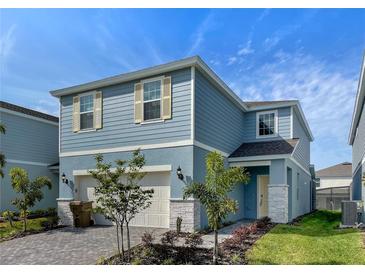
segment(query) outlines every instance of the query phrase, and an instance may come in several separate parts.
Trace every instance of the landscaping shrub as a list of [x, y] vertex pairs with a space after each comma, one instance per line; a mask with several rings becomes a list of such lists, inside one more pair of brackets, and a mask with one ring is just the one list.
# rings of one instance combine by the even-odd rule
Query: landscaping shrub
[[256, 234], [257, 232], [258, 226], [257, 228], [257, 223], [253, 223], [251, 224], [247, 227], [251, 235], [252, 234]]
[[141, 239], [142, 245], [146, 247], [148, 247], [152, 246], [152, 245], [154, 238], [152, 234], [152, 233], [145, 232], [142, 236]]
[[164, 265], [173, 265], [174, 264], [174, 260], [172, 258], [168, 258], [164, 260], [163, 260], [161, 264]]
[[178, 235], [176, 231], [175, 231], [169, 230], [171, 231], [168, 231], [163, 234], [162, 233], [161, 242], [163, 244], [168, 244], [172, 246], [173, 246], [177, 239], [178, 239]]
[[264, 217], [256, 221], [257, 227], [257, 228], [261, 229], [266, 227], [267, 225], [271, 223], [271, 219], [268, 217]]
[[185, 244], [191, 248], [195, 249], [198, 245], [202, 245], [203, 244], [203, 240], [201, 235], [197, 233], [190, 233], [186, 235], [185, 240]]
[[12, 211], [8, 210], [7, 210], [2, 213], [2, 217], [6, 220], [8, 220], [11, 227], [13, 227], [13, 223], [12, 220], [13, 222], [14, 213]]

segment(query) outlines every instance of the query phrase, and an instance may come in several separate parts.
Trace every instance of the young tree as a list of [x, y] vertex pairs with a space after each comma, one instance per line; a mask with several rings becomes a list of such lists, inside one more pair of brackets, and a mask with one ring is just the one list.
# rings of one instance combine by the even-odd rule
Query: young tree
[[[123, 214], [126, 226], [127, 238], [127, 246], [130, 251], [130, 235], [129, 226], [130, 222], [138, 213], [147, 208], [152, 204], [150, 200], [152, 197], [154, 192], [153, 189], [142, 189], [138, 182], [143, 179], [146, 173], [141, 171], [145, 163], [145, 159], [143, 154], [141, 154], [139, 148], [133, 152], [132, 158], [128, 162], [128, 172], [126, 172], [125, 195], [125, 205], [123, 208]], [[130, 254], [128, 251], [128, 261], [130, 261]]]
[[[121, 177], [125, 174], [125, 166], [124, 168], [125, 161], [120, 160], [116, 161], [117, 168], [113, 171], [111, 163], [103, 163], [103, 155], [99, 154], [95, 156], [96, 164], [96, 170], [89, 171], [92, 177], [96, 179], [99, 182], [95, 188], [96, 201], [97, 203], [96, 210], [102, 214], [107, 219], [115, 223], [116, 227], [117, 243], [119, 255], [124, 259], [124, 248], [123, 229], [124, 217], [121, 213], [121, 207], [123, 203], [119, 200], [122, 195], [120, 195], [121, 192], [125, 192], [123, 188], [125, 187], [119, 182]], [[119, 227], [121, 231], [121, 240], [122, 246], [120, 250], [119, 231]]]
[[23, 217], [24, 227], [24, 233], [27, 228], [27, 223], [26, 221], [29, 210], [28, 209], [34, 206], [38, 202], [43, 199], [43, 195], [42, 188], [46, 186], [50, 189], [52, 188], [52, 184], [49, 178], [44, 176], [38, 177], [33, 181], [29, 179], [27, 171], [19, 167], [15, 167], [10, 170], [11, 183], [13, 188], [15, 192], [21, 194], [21, 197], [13, 200], [12, 203], [19, 209], [20, 213]]
[[191, 197], [197, 198], [206, 209], [208, 220], [208, 224], [213, 231], [215, 236], [213, 256], [213, 263], [216, 264], [218, 256], [218, 230], [221, 225], [223, 220], [231, 213], [235, 213], [238, 209], [238, 202], [228, 197], [228, 195], [238, 183], [248, 183], [249, 179], [248, 173], [242, 168], [236, 167], [225, 169], [223, 156], [217, 152], [210, 152], [206, 158], [206, 173], [205, 182], [203, 183], [194, 182], [184, 188], [184, 199]]
[[[4, 167], [6, 162], [5, 159], [5, 155], [0, 152], [0, 177], [4, 178], [3, 167]], [[0, 134], [5, 134], [6, 131], [5, 126], [6, 125], [0, 124]]]
[[[130, 222], [138, 213], [147, 208], [151, 204], [150, 200], [153, 194], [153, 189], [144, 190], [137, 184], [146, 174], [141, 171], [145, 163], [144, 157], [139, 150], [135, 150], [130, 161], [119, 160], [115, 161], [117, 166], [115, 171], [110, 163], [104, 163], [102, 154], [95, 157], [97, 163], [95, 171], [88, 171], [98, 181], [98, 185], [94, 188], [97, 199], [98, 209], [103, 213], [106, 218], [115, 222], [117, 226], [117, 230], [118, 250], [120, 255], [118, 228], [120, 228], [122, 247], [121, 256], [124, 260], [124, 230], [123, 225], [126, 224], [127, 242], [127, 247], [130, 251], [130, 239], [129, 226]], [[129, 252], [128, 254], [128, 262], [130, 259]]]

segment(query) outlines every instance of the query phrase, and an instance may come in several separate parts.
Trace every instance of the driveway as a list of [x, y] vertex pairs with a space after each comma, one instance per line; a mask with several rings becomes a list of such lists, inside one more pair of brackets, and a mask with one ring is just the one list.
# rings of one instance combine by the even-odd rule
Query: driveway
[[[7, 241], [0, 243], [0, 264], [63, 264], [67, 265], [80, 264], [95, 264], [96, 260], [102, 256], [107, 257], [115, 254], [117, 250], [115, 226], [95, 226], [87, 228], [79, 228], [67, 227]], [[151, 233], [157, 238], [168, 229], [137, 227], [130, 228], [131, 238], [131, 245], [133, 246], [139, 243], [143, 233], [147, 231]]]

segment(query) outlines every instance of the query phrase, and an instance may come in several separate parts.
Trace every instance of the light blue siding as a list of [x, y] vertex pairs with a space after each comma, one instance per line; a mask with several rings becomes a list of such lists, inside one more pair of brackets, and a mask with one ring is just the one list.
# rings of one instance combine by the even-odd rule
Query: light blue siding
[[[299, 166], [289, 159], [287, 159], [286, 164], [291, 170], [292, 178], [286, 180], [291, 181], [291, 188], [289, 187], [290, 194], [288, 195], [289, 199], [289, 206], [291, 215], [289, 221], [299, 216], [310, 212], [311, 208], [311, 176], [303, 171]], [[297, 193], [299, 187], [299, 197]]]
[[[193, 177], [193, 181], [201, 183], [205, 183], [206, 169], [206, 157], [209, 151], [200, 148], [194, 145], [194, 156]], [[245, 186], [244, 184], [240, 184], [235, 187], [235, 189], [230, 193], [230, 197], [238, 201], [239, 206], [238, 210], [235, 214], [231, 214], [227, 217], [226, 221], [234, 221], [239, 220], [245, 218], [244, 208], [245, 192], [244, 193]], [[203, 228], [208, 226], [208, 222], [205, 209], [203, 207], [201, 213], [201, 227]], [[228, 163], [225, 158], [226, 167], [228, 167]]]
[[6, 128], [6, 134], [0, 136], [0, 143], [1, 151], [5, 154], [7, 159], [26, 161], [37, 162], [52, 164], [58, 162], [58, 126], [8, 113], [0, 112], [0, 122], [4, 124]]
[[[44, 122], [0, 111], [0, 122], [6, 126], [6, 134], [0, 136], [0, 149], [5, 155], [7, 162], [4, 169], [4, 178], [0, 178], [0, 212], [7, 209], [14, 210], [16, 209], [10, 202], [17, 197], [11, 186], [11, 181], [9, 175], [11, 167], [19, 167], [23, 168], [28, 172], [30, 179], [34, 179], [39, 176], [47, 176], [52, 180], [53, 186], [53, 190], [44, 190], [44, 199], [32, 209], [56, 207], [56, 199], [58, 195], [58, 176], [51, 173], [46, 165], [54, 164], [58, 162], [58, 126]], [[12, 163], [13, 161], [34, 162], [40, 163], [43, 165], [24, 164]]]
[[362, 107], [362, 112], [360, 117], [359, 122], [357, 129], [357, 133], [354, 139], [354, 141], [352, 147], [352, 167], [353, 173], [361, 164], [361, 163], [365, 156], [365, 106]]
[[244, 130], [243, 125], [243, 113], [240, 107], [239, 107], [218, 90], [211, 82], [198, 71], [196, 71], [195, 82], [195, 139], [200, 142], [223, 151], [227, 153], [231, 153], [241, 145], [243, 141]]
[[290, 107], [286, 107], [282, 108], [278, 108], [278, 130], [279, 136], [271, 138], [266, 138], [256, 139], [256, 111], [248, 112], [244, 114], [244, 142], [266, 141], [271, 140], [276, 140], [287, 139], [291, 138], [290, 134], [291, 130]]
[[310, 141], [308, 136], [304, 130], [304, 128], [300, 122], [298, 117], [294, 110], [293, 113], [293, 137], [295, 138], [299, 138], [299, 143], [298, 143], [294, 152], [293, 157], [304, 167], [308, 170], [309, 170], [310, 160]]
[[172, 119], [161, 123], [139, 124], [134, 124], [134, 86], [135, 82], [130, 82], [98, 89], [103, 92], [103, 128], [99, 130], [95, 131], [74, 133], [72, 129], [72, 96], [66, 96], [61, 98], [61, 152], [78, 151], [83, 150], [108, 148], [135, 145], [150, 144], [155, 144], [190, 139], [191, 131], [191, 72], [189, 68], [183, 70], [175, 71], [170, 74], [172, 78]]
[[51, 179], [52, 183], [52, 189], [49, 191], [47, 187], [43, 189], [44, 198], [38, 203], [30, 210], [41, 209], [46, 209], [50, 207], [56, 208], [57, 204], [56, 200], [58, 197], [59, 190], [58, 183], [58, 176], [50, 171], [47, 167], [41, 166], [18, 164], [7, 163], [4, 170], [4, 178], [0, 178], [0, 212], [6, 210], [12, 210], [17, 211], [16, 207], [10, 202], [18, 196], [13, 190], [11, 184], [11, 180], [9, 176], [10, 169], [14, 167], [20, 167], [24, 169], [28, 172], [29, 178], [32, 180], [39, 176], [46, 176]]
[[[151, 165], [172, 165], [171, 178], [171, 198], [181, 198], [183, 189], [186, 184], [192, 181], [193, 171], [193, 146], [186, 146], [184, 147], [142, 150], [143, 155], [144, 154], [146, 162], [146, 166]], [[64, 173], [70, 181], [69, 185], [60, 182], [60, 197], [65, 198], [73, 198], [73, 192], [75, 185], [75, 179], [73, 175], [73, 170], [81, 170], [94, 169], [96, 163], [93, 155], [83, 155], [85, 156], [65, 157], [60, 157], [60, 173]], [[122, 152], [120, 153], [107, 153], [103, 154], [105, 162], [111, 162], [115, 166], [114, 160], [121, 159], [127, 160], [131, 158], [133, 152]], [[178, 166], [180, 166], [184, 175], [184, 181], [178, 180], [176, 173]]]
[[362, 196], [363, 188], [361, 180], [362, 182], [362, 175], [364, 171], [365, 173], [365, 163], [364, 166], [360, 166], [353, 176], [352, 186], [351, 191], [352, 189], [352, 200], [362, 200]]

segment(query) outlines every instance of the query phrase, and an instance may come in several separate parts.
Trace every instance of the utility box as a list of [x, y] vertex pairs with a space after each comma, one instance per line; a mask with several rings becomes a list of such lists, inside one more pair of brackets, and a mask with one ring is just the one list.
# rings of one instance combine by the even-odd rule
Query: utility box
[[341, 226], [344, 227], [351, 227], [356, 226], [360, 224], [362, 219], [363, 205], [362, 201], [342, 201], [341, 206], [342, 211]]
[[70, 208], [73, 214], [73, 219], [75, 228], [76, 227], [87, 227], [91, 225], [91, 219], [92, 205], [92, 201], [72, 201], [70, 204]]

